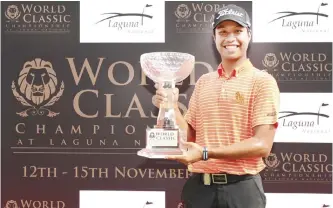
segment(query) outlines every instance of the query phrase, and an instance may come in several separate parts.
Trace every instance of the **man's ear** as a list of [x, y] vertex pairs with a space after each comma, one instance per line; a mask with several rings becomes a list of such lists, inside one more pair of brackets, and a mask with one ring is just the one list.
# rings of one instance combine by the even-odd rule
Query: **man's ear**
[[250, 42], [252, 37], [252, 32], [249, 28], [248, 30], [248, 34]]

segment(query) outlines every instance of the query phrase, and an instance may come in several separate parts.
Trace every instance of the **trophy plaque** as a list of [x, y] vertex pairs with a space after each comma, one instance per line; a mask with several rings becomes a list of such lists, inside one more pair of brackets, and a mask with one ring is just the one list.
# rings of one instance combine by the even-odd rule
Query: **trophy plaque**
[[141, 67], [146, 76], [159, 85], [159, 86], [164, 88], [167, 94], [167, 101], [160, 103], [156, 126], [155, 124], [153, 128], [146, 128], [146, 147], [136, 153], [140, 156], [150, 158], [164, 158], [169, 155], [182, 155], [183, 151], [180, 142], [181, 139], [186, 140], [187, 136], [187, 132], [179, 128], [176, 122], [176, 116], [174, 108], [175, 100], [173, 93], [176, 83], [182, 81], [188, 77], [194, 68], [195, 62], [195, 57], [192, 55], [187, 53], [173, 52], [153, 52], [149, 53], [141, 54], [140, 61]]

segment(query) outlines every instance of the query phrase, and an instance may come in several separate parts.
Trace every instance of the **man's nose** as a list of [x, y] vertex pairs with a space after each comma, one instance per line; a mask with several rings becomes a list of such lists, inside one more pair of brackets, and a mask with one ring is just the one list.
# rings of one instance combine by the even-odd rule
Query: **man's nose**
[[229, 42], [231, 42], [235, 40], [235, 35], [233, 33], [229, 33], [226, 37], [225, 40]]

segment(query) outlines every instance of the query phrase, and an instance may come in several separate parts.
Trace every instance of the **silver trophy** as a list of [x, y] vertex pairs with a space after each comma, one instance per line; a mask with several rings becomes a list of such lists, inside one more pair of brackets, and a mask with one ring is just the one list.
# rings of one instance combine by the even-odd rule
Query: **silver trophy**
[[195, 57], [192, 55], [187, 53], [171, 52], [154, 52], [150, 53], [146, 53], [141, 55], [140, 59], [141, 67], [146, 76], [162, 87], [166, 89], [167, 95], [167, 101], [163, 102], [160, 106], [156, 125], [152, 128], [146, 128], [146, 147], [137, 153], [139, 156], [151, 158], [164, 158], [169, 155], [182, 155], [183, 151], [181, 147], [180, 140], [186, 140], [187, 132], [179, 128], [176, 122], [176, 116], [174, 108], [175, 100], [173, 93], [173, 88], [175, 88], [176, 83], [182, 81], [189, 76], [194, 68], [195, 62]]

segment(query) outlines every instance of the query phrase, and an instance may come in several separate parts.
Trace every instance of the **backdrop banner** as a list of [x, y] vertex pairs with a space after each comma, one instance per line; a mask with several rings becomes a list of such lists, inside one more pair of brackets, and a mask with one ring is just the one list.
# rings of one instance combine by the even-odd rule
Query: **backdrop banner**
[[[66, 208], [125, 207], [181, 207], [180, 193], [186, 180], [191, 174], [184, 165], [172, 161], [147, 159], [137, 156], [137, 151], [145, 147], [145, 133], [147, 126], [151, 127], [155, 124], [158, 110], [151, 102], [155, 93], [154, 83], [143, 74], [140, 65], [140, 55], [147, 52], [160, 51], [173, 51], [193, 54], [196, 60], [195, 69], [187, 79], [176, 85], [180, 90], [179, 104], [181, 112], [185, 113], [196, 82], [202, 74], [215, 71], [220, 61], [212, 35], [211, 23], [213, 13], [226, 4], [232, 3], [244, 7], [252, 17], [252, 1], [218, 2], [173, 1], [163, 3], [163, 13], [153, 13], [163, 17], [164, 41], [148, 42], [127, 43], [123, 41], [94, 43], [80, 42], [80, 27], [88, 22], [80, 22], [80, 13], [84, 3], [67, 1], [59, 2], [8, 2], [1, 2], [1, 120], [1, 206], [7, 208]], [[301, 134], [294, 133], [291, 141], [283, 139], [275, 141], [271, 155], [263, 160], [267, 166], [261, 173], [266, 193], [332, 193], [332, 138], [316, 143], [320, 134], [316, 131], [313, 136], [308, 132], [304, 143]], [[249, 58], [258, 69], [265, 70], [276, 78], [282, 94], [292, 93], [296, 96], [305, 93], [322, 93], [320, 97], [332, 96], [332, 43], [260, 43], [250, 42]], [[301, 128], [324, 131], [326, 139], [332, 131], [331, 126], [320, 127], [316, 117], [304, 119], [295, 117], [286, 121]], [[154, 0], [151, 4], [143, 3], [145, 11], [136, 10], [140, 17], [132, 17], [137, 23], [135, 36], [148, 32], [149, 14], [154, 8]], [[320, 119], [322, 126], [332, 115], [332, 102], [321, 99], [317, 103], [326, 111]], [[91, 14], [91, 27], [104, 27], [104, 31], [114, 23], [113, 19], [103, 25], [94, 24], [102, 18], [95, 15]], [[93, 38], [96, 31], [91, 30], [91, 34], [86, 34], [85, 39]], [[98, 7], [102, 13], [115, 11]], [[282, 98], [285, 108], [291, 100]], [[122, 30], [112, 28], [111, 36]], [[317, 108], [310, 107], [309, 111], [316, 113]], [[298, 105], [305, 105], [307, 101], [301, 100]], [[92, 8], [97, 8], [96, 3], [91, 1]]]

